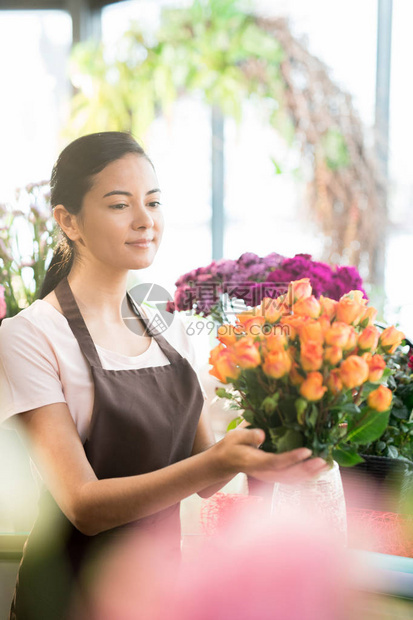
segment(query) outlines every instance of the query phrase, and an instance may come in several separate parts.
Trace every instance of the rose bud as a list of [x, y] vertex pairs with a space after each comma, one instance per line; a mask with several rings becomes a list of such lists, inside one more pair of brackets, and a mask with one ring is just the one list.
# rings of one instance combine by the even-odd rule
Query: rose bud
[[321, 295], [319, 299], [319, 301], [321, 308], [321, 315], [323, 316], [327, 316], [331, 321], [335, 315], [336, 311], [337, 301]]
[[373, 325], [378, 313], [376, 309], [373, 307], [368, 307], [363, 315], [360, 320], [360, 325], [364, 327], [368, 326], [369, 325]]
[[227, 383], [229, 380], [238, 379], [240, 372], [240, 368], [238, 368], [233, 359], [229, 350], [224, 348], [214, 354], [213, 355], [214, 350], [211, 352], [210, 363], [213, 364], [213, 368], [209, 370], [209, 374], [214, 376], [223, 383]]
[[229, 324], [219, 325], [217, 332], [217, 337], [220, 342], [228, 346], [236, 342], [236, 333], [233, 325]]
[[286, 351], [273, 351], [266, 356], [264, 362], [262, 366], [264, 373], [273, 378], [280, 378], [289, 373], [292, 365], [292, 362], [290, 357]]
[[342, 360], [343, 354], [342, 350], [340, 347], [336, 346], [330, 346], [325, 348], [324, 355], [324, 360], [333, 366], [335, 366]]
[[244, 322], [243, 327], [244, 331], [250, 336], [255, 337], [259, 337], [263, 336], [262, 328], [265, 323], [265, 318], [260, 315], [253, 316]]
[[300, 300], [310, 297], [312, 293], [312, 289], [309, 277], [290, 282], [288, 289], [287, 297], [291, 305], [295, 303]]
[[244, 369], [257, 367], [261, 362], [261, 357], [258, 349], [254, 342], [253, 338], [247, 336], [237, 341], [231, 348], [232, 354], [234, 359], [239, 366]]
[[354, 388], [367, 381], [369, 374], [369, 368], [367, 362], [362, 358], [356, 355], [351, 355], [343, 361], [340, 367], [340, 376], [344, 386], [347, 388]]
[[285, 349], [288, 343], [287, 336], [283, 333], [272, 333], [268, 336], [266, 336], [263, 342], [265, 349], [268, 353], [274, 351], [281, 351]]
[[394, 353], [394, 352], [404, 339], [405, 337], [404, 333], [398, 330], [394, 326], [390, 326], [383, 331], [380, 336], [379, 341], [380, 344], [386, 353]]
[[318, 301], [313, 295], [304, 299], [300, 300], [294, 304], [293, 309], [294, 314], [300, 316], [309, 317], [315, 319], [319, 317], [321, 309], [320, 305]]
[[375, 351], [377, 347], [379, 339], [380, 333], [378, 329], [373, 325], [369, 325], [360, 333], [357, 340], [357, 344], [360, 350], [365, 351]]
[[308, 341], [312, 341], [319, 342], [321, 345], [324, 341], [324, 337], [321, 324], [315, 321], [310, 321], [302, 324], [299, 330], [299, 335], [301, 342]]
[[329, 329], [325, 332], [325, 340], [326, 344], [333, 346], [337, 346], [342, 347], [346, 346], [350, 335], [350, 326], [342, 322], [334, 322]]
[[310, 372], [307, 377], [301, 385], [299, 390], [301, 395], [306, 399], [310, 401], [317, 401], [321, 399], [327, 390], [327, 387], [322, 385], [323, 381], [323, 377], [321, 373], [317, 372]]
[[286, 331], [288, 327], [288, 336], [291, 341], [295, 339], [298, 332], [301, 327], [307, 320], [306, 318], [290, 314], [282, 317], [280, 323], [284, 327]]
[[292, 384], [296, 386], [300, 385], [304, 382], [305, 378], [300, 372], [298, 372], [299, 365], [295, 362], [293, 362], [289, 373], [289, 377]]
[[340, 374], [340, 369], [337, 368], [332, 370], [329, 375], [326, 383], [329, 390], [335, 395], [341, 392], [343, 388], [343, 385]]
[[356, 349], [357, 345], [357, 333], [354, 328], [355, 327], [349, 326], [349, 334], [348, 339], [346, 344], [344, 345], [343, 350], [347, 352]]
[[386, 367], [386, 363], [382, 356], [378, 354], [372, 355], [370, 353], [370, 359], [366, 359], [369, 367], [369, 376], [368, 380], [371, 382], [375, 382], [380, 380]]
[[371, 392], [370, 393], [367, 398], [367, 403], [369, 407], [379, 412], [387, 411], [390, 407], [392, 402], [392, 391], [388, 388], [382, 385], [379, 386], [379, 387]]
[[275, 299], [267, 298], [263, 298], [261, 305], [261, 313], [265, 318], [267, 322], [271, 323], [275, 323], [280, 319], [282, 315], [282, 311], [281, 311], [279, 302]]
[[365, 308], [364, 304], [360, 303], [354, 299], [346, 297], [342, 297], [338, 303], [336, 307], [336, 317], [337, 321], [343, 322], [350, 325], [358, 325], [362, 316], [363, 316], [365, 312]]
[[322, 365], [323, 359], [323, 348], [321, 344], [311, 341], [301, 343], [300, 361], [302, 368], [306, 371], [314, 371], [320, 369]]

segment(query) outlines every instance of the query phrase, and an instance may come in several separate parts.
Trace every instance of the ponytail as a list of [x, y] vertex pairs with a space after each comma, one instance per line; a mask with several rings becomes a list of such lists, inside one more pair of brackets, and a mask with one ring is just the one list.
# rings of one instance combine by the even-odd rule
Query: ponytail
[[61, 280], [68, 275], [73, 264], [75, 251], [74, 250], [73, 243], [65, 234], [60, 240], [55, 250], [51, 261], [46, 273], [39, 295], [39, 299], [43, 299], [47, 295], [54, 290]]

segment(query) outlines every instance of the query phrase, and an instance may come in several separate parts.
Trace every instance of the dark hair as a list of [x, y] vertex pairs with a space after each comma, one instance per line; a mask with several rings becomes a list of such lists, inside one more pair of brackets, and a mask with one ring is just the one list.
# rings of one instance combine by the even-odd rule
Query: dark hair
[[[76, 215], [80, 213], [84, 196], [92, 188], [93, 176], [103, 170], [108, 164], [121, 158], [128, 153], [135, 153], [148, 159], [143, 149], [130, 134], [121, 132], [101, 132], [80, 137], [68, 145], [61, 153], [52, 170], [51, 183], [51, 207], [62, 204], [69, 213]], [[74, 243], [66, 236], [64, 232], [60, 230], [60, 237], [47, 271], [41, 289], [39, 297], [41, 299], [51, 292], [64, 277], [69, 274], [75, 255]]]

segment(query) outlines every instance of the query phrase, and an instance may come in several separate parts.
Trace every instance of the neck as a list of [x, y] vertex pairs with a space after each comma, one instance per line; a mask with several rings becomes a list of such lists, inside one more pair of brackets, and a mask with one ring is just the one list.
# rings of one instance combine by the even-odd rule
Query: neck
[[126, 287], [128, 271], [123, 271], [115, 270], [111, 271], [103, 270], [101, 266], [98, 270], [92, 265], [83, 265], [73, 266], [68, 278], [69, 284], [79, 306], [80, 311], [84, 317], [88, 316], [98, 320], [122, 321], [121, 309], [126, 293]]

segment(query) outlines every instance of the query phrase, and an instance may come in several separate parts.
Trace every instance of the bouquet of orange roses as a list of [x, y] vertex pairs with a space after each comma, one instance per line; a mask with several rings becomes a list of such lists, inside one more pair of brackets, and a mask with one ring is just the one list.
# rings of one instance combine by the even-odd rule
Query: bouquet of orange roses
[[267, 451], [278, 453], [304, 446], [331, 463], [333, 459], [343, 466], [351, 466], [363, 460], [358, 453], [358, 446], [369, 443], [379, 438], [387, 427], [393, 394], [386, 384], [386, 379], [391, 371], [386, 366], [385, 355], [394, 352], [404, 338], [404, 334], [391, 326], [381, 332], [374, 324], [377, 312], [373, 307], [369, 307], [361, 291], [352, 291], [344, 295], [337, 301], [321, 296], [318, 300], [313, 296], [309, 279], [305, 278], [290, 283], [286, 294], [275, 299], [265, 298], [258, 307], [238, 315], [236, 324], [223, 324], [218, 329], [219, 344], [213, 349], [209, 360], [212, 366], [210, 373], [229, 386], [215, 390], [218, 396], [230, 400], [230, 406], [242, 412], [230, 425], [233, 429], [244, 419], [252, 427], [263, 429], [267, 435], [262, 448]]

